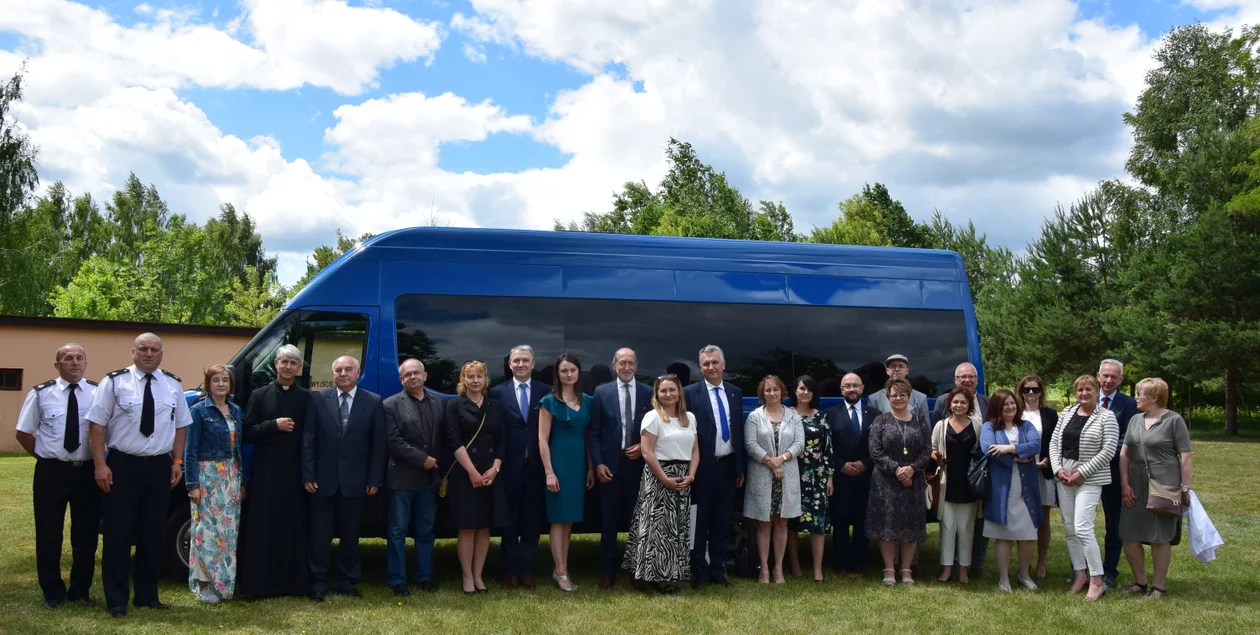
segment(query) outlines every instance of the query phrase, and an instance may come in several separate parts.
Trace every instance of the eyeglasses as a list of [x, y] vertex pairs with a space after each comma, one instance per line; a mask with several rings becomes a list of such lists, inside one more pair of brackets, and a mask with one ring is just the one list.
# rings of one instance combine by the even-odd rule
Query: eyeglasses
[[978, 379], [978, 375], [956, 375], [955, 378], [957, 380], [974, 380]]
[[1043, 391], [1041, 387], [1033, 386], [1026, 386], [1021, 389], [1021, 393], [1028, 394], [1039, 394]]
[[909, 395], [902, 393], [893, 393], [888, 395], [888, 398], [891, 400], [898, 399], [896, 400], [904, 399], [908, 399]]
[[841, 389], [862, 389], [864, 386], [861, 384], [844, 384]]

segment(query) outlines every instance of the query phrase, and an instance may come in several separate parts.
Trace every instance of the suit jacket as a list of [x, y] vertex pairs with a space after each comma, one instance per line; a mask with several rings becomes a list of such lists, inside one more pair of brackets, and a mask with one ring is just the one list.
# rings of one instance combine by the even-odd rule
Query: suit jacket
[[318, 484], [317, 496], [332, 496], [339, 493], [346, 497], [365, 497], [367, 486], [383, 487], [385, 472], [386, 444], [385, 417], [381, 399], [376, 394], [359, 387], [355, 393], [344, 434], [340, 424], [339, 389], [332, 387], [313, 394], [304, 429], [301, 457], [303, 482], [314, 482]]
[[1041, 487], [1037, 480], [1037, 469], [1034, 462], [1016, 463], [1015, 458], [1028, 459], [1036, 456], [1041, 449], [1041, 439], [1033, 425], [1022, 420], [1015, 430], [995, 430], [992, 423], [984, 422], [978, 444], [981, 452], [987, 454], [992, 445], [1013, 444], [1016, 449], [1016, 455], [1004, 454], [988, 459], [990, 483], [986, 491], [983, 514], [986, 520], [1005, 525], [1008, 521], [1008, 499], [1011, 487], [1013, 470], [1019, 470], [1022, 488], [1022, 498], [1034, 526], [1041, 526], [1042, 517]]
[[439, 483], [439, 468], [425, 469], [424, 464], [431, 455], [436, 461], [442, 453], [442, 426], [445, 409], [445, 399], [426, 389], [424, 401], [416, 402], [405, 390], [384, 400], [383, 405], [385, 415], [388, 456], [387, 485], [392, 490], [412, 491], [435, 486]]
[[[515, 390], [515, 381], [509, 380], [491, 388], [488, 395], [502, 406], [506, 436], [506, 452], [502, 468], [505, 476], [509, 479], [519, 478], [527, 453], [536, 460], [539, 456], [538, 419], [538, 405], [542, 398], [551, 391], [551, 386], [542, 382], [531, 379], [529, 385], [530, 400], [528, 418], [522, 418]], [[536, 461], [538, 475], [542, 474], [541, 461]]]
[[[929, 427], [936, 422], [949, 417], [947, 398], [949, 391], [945, 391], [937, 397], [932, 413], [932, 418]], [[975, 399], [978, 404], [980, 419], [982, 422], [986, 420], [989, 403], [989, 397], [977, 391]]]
[[[848, 403], [842, 403], [826, 411], [826, 418], [830, 422], [832, 435], [834, 468], [834, 507], [839, 508], [852, 508], [857, 505], [865, 506], [868, 500], [873, 464], [869, 449], [869, 432], [875, 418], [881, 413], [869, 404], [863, 403], [858, 407], [862, 418], [860, 434], [856, 431], [848, 410]], [[846, 462], [861, 461], [865, 466], [865, 471], [860, 475], [853, 477], [842, 474], [841, 469]]]
[[[1127, 431], [1129, 420], [1139, 412], [1134, 398], [1124, 394], [1117, 390], [1110, 404], [1109, 408], [1116, 416], [1118, 427], [1118, 445], [1122, 447]], [[1118, 449], [1116, 454], [1112, 461], [1118, 468], [1119, 454]]]
[[[707, 474], [711, 474], [715, 465], [715, 445], [720, 429], [717, 423], [717, 414], [713, 411], [707, 391], [707, 381], [702, 380], [684, 388], [687, 409], [697, 417], [697, 441], [700, 445], [700, 459], [696, 479], [705, 479]], [[730, 409], [730, 443], [733, 449], [733, 455], [729, 460], [735, 460], [738, 477], [742, 478], [745, 474], [746, 452], [743, 437], [743, 392], [728, 382], [722, 383]]]
[[[927, 396], [922, 392], [912, 389], [912, 393], [909, 407], [916, 417], [921, 419], [923, 423], [931, 425], [934, 420], [929, 419], [929, 411], [927, 401]], [[866, 398], [869, 405], [880, 413], [888, 413], [892, 411], [891, 405], [887, 398], [886, 389], [882, 389]]]
[[635, 380], [635, 393], [633, 417], [631, 422], [623, 422], [624, 414], [620, 406], [620, 379], [597, 386], [594, 392], [590, 418], [589, 441], [591, 458], [594, 465], [604, 465], [615, 474], [620, 463], [619, 459], [625, 446], [622, 435], [623, 425], [627, 425], [633, 444], [638, 444], [641, 437], [641, 424], [644, 416], [652, 410], [653, 388], [641, 381]]

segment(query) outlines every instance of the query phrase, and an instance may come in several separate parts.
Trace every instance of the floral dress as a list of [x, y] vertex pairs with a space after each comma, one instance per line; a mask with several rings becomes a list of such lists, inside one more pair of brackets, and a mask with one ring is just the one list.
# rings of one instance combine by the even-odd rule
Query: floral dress
[[[216, 461], [200, 461], [198, 465], [200, 484], [205, 491], [201, 504], [191, 503], [192, 518], [190, 527], [189, 588], [196, 594], [199, 582], [207, 582], [216, 595], [223, 600], [234, 595], [236, 576], [236, 551], [242, 494], [242, 479], [241, 464], [235, 452], [230, 458]], [[235, 448], [240, 424], [233, 416], [227, 416], [230, 447]]]
[[804, 454], [800, 457], [801, 483], [801, 516], [790, 521], [793, 531], [806, 531], [812, 534], [828, 534], [831, 530], [831, 519], [826, 488], [827, 481], [832, 478], [834, 471], [830, 425], [822, 411], [812, 415], [801, 417], [805, 436]]

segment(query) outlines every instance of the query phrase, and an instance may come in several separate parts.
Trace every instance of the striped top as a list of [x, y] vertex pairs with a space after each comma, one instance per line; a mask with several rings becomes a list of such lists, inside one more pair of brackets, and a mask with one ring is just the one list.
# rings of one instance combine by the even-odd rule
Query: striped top
[[[1085, 484], [1094, 485], [1106, 485], [1111, 484], [1110, 461], [1115, 456], [1118, 437], [1118, 423], [1114, 413], [1107, 408], [1097, 407], [1087, 420], [1081, 432], [1079, 451], [1080, 463], [1077, 469], [1085, 478]], [[1080, 404], [1075, 404], [1064, 409], [1061, 413], [1051, 439], [1049, 454], [1052, 471], [1056, 474], [1065, 467], [1062, 455], [1062, 434], [1068, 423], [1076, 413]]]

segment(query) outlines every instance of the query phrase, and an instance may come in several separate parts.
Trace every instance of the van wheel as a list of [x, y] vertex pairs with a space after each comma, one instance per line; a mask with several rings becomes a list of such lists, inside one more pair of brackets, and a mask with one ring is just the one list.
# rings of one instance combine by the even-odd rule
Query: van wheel
[[190, 508], [186, 504], [174, 506], [168, 516], [162, 539], [162, 565], [165, 575], [173, 579], [187, 579], [189, 572], [191, 513]]

